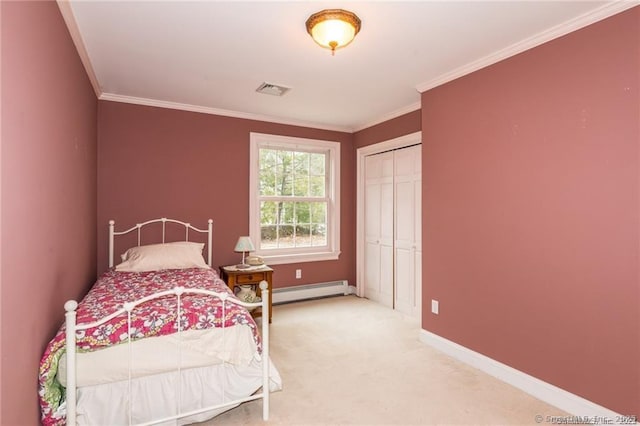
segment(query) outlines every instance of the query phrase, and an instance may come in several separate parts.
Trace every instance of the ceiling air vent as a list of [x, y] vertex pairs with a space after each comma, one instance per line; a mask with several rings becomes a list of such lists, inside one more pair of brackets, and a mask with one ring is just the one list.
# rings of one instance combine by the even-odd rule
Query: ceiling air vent
[[266, 94], [277, 96], [282, 96], [292, 88], [288, 87], [264, 82], [255, 90], [259, 93]]

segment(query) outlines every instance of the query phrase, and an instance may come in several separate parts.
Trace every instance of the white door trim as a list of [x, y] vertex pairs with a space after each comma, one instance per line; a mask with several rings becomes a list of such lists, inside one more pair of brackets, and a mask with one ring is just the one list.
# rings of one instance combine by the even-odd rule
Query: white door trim
[[364, 286], [362, 281], [364, 277], [364, 189], [365, 188], [364, 165], [365, 157], [371, 155], [394, 149], [397, 149], [417, 144], [422, 142], [422, 135], [420, 131], [357, 149], [357, 207], [356, 240], [356, 294], [360, 297], [364, 297]]

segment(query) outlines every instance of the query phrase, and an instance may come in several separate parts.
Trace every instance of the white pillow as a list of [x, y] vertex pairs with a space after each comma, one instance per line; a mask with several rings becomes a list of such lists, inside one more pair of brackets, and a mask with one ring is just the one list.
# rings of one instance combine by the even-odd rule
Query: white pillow
[[121, 256], [123, 261], [114, 268], [118, 271], [133, 272], [139, 272], [168, 269], [205, 268], [209, 268], [202, 255], [202, 251], [204, 247], [204, 243], [187, 242], [185, 241], [134, 247], [129, 249]]

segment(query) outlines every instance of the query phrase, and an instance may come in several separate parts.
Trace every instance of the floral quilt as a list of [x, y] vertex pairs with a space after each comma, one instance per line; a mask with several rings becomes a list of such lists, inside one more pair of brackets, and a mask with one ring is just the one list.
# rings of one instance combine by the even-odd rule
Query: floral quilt
[[[152, 294], [179, 286], [187, 288], [199, 288], [232, 295], [231, 291], [212, 269], [191, 268], [187, 269], [144, 272], [118, 272], [110, 270], [103, 274], [77, 308], [77, 324], [85, 324], [99, 320], [121, 308], [125, 302], [131, 302]], [[256, 324], [246, 309], [231, 303], [226, 303], [224, 319], [222, 315], [222, 303], [219, 299], [195, 294], [183, 294], [180, 324], [184, 330], [240, 325], [251, 327], [257, 347], [261, 353], [261, 341]], [[43, 425], [61, 425], [66, 423], [64, 406], [65, 390], [56, 379], [58, 363], [65, 350], [65, 328], [64, 323], [46, 349], [40, 363], [39, 376], [39, 395]], [[178, 331], [176, 296], [172, 295], [147, 302], [132, 310], [131, 340], [136, 340], [145, 337], [167, 335]], [[100, 326], [77, 332], [77, 352], [91, 351], [128, 341], [126, 313]]]

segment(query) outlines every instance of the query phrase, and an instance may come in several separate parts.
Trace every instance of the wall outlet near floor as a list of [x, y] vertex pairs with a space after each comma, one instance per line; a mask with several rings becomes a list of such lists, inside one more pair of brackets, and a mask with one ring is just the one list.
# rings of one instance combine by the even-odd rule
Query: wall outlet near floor
[[439, 303], [437, 300], [433, 300], [432, 298], [431, 305], [431, 312], [436, 315], [439, 314]]
[[301, 269], [296, 269], [295, 274], [295, 278], [297, 279], [301, 279], [302, 275], [302, 273]]

